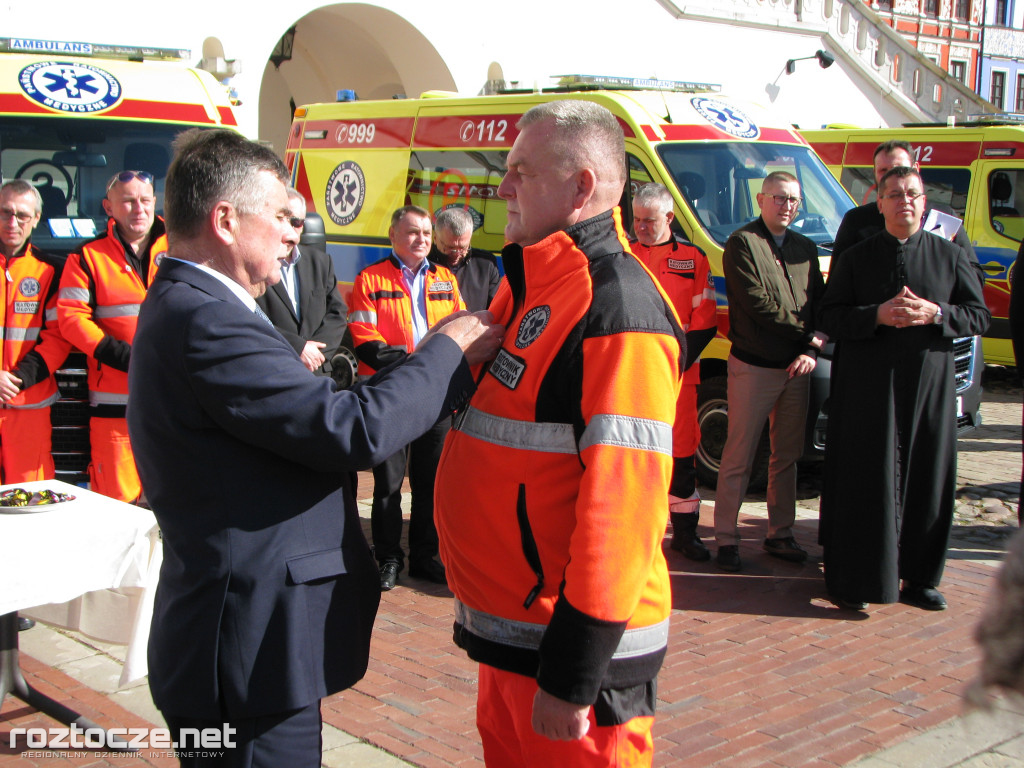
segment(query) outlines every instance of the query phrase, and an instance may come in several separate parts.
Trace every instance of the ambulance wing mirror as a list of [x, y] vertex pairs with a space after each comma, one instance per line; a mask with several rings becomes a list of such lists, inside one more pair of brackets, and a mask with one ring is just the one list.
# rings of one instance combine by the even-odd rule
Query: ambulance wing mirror
[[326, 253], [326, 238], [324, 222], [321, 216], [314, 212], [308, 212], [305, 218], [302, 235], [300, 237], [299, 244], [304, 246], [311, 247], [321, 252]]

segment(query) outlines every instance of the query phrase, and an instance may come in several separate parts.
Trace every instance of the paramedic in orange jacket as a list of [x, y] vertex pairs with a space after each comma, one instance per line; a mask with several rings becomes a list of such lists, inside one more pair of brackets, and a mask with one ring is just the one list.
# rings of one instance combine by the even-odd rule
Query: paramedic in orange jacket
[[708, 561], [711, 554], [696, 533], [699, 519], [700, 497], [696, 489], [695, 455], [701, 439], [697, 417], [697, 388], [700, 381], [700, 366], [695, 364], [700, 354], [717, 332], [717, 311], [714, 286], [707, 257], [701, 249], [674, 234], [670, 226], [674, 218], [672, 195], [662, 184], [650, 183], [639, 188], [632, 200], [635, 241], [630, 241], [633, 252], [657, 278], [674, 305], [686, 336], [686, 354], [683, 383], [677, 405], [673, 436], [673, 473], [669, 493], [669, 508], [673, 531], [671, 547], [694, 561]]
[[57, 292], [63, 259], [36, 250], [28, 240], [41, 215], [42, 201], [36, 188], [24, 180], [12, 180], [0, 186], [0, 294], [3, 298], [2, 364], [0, 368], [0, 483], [9, 484], [53, 478], [55, 474], [51, 452], [51, 404], [59, 398], [53, 373], [65, 362], [71, 346], [59, 333], [56, 308]]
[[672, 464], [672, 428], [680, 382], [684, 337], [668, 298], [629, 250], [616, 206], [624, 184], [625, 151], [622, 129], [610, 112], [594, 103], [572, 100], [538, 105], [522, 116], [499, 191], [509, 210], [503, 259], [506, 275], [489, 310], [508, 328], [501, 348], [466, 410], [456, 417], [439, 465], [435, 495], [442, 556], [455, 597], [455, 640], [480, 665], [477, 719], [487, 765], [494, 768], [529, 765], [607, 766], [651, 764], [656, 678], [666, 651], [671, 603], [670, 583], [662, 549]]
[[163, 220], [155, 215], [155, 197], [152, 174], [144, 171], [124, 171], [110, 178], [103, 207], [109, 217], [106, 235], [83, 245], [81, 252], [70, 255], [61, 278], [58, 306], [61, 333], [87, 355], [90, 408], [90, 434], [91, 460], [89, 468], [91, 490], [129, 503], [138, 500], [142, 490], [130, 445], [125, 416], [128, 399], [127, 372], [139, 309], [159, 264], [168, 248]]
[[[359, 364], [358, 374], [365, 377], [410, 354], [430, 327], [454, 312], [466, 309], [452, 271], [428, 260], [433, 232], [428, 211], [410, 204], [394, 212], [388, 234], [394, 250], [389, 257], [363, 269], [356, 277], [351, 295], [348, 322]], [[438, 542], [434, 519], [434, 477], [451, 418], [442, 418], [427, 432], [374, 468], [374, 490], [371, 511], [371, 528], [375, 556], [379, 564], [381, 591], [393, 589], [405, 562], [400, 542], [402, 529], [401, 490], [408, 463], [411, 498], [409, 533], [409, 575], [445, 585], [445, 569], [437, 559]]]

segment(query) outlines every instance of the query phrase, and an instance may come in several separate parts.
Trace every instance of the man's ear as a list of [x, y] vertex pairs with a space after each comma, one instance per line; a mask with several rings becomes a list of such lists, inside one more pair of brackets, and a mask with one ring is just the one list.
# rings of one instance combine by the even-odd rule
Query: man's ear
[[574, 209], [581, 210], [585, 208], [594, 194], [597, 188], [597, 179], [596, 174], [593, 169], [587, 168], [583, 168], [575, 174]]
[[237, 237], [239, 223], [236, 210], [230, 202], [220, 200], [214, 207], [209, 215], [209, 221], [215, 237], [226, 245], [233, 245]]
[[112, 217], [112, 207], [111, 203], [109, 199], [105, 197], [102, 201], [102, 206], [105, 213], [108, 217]]

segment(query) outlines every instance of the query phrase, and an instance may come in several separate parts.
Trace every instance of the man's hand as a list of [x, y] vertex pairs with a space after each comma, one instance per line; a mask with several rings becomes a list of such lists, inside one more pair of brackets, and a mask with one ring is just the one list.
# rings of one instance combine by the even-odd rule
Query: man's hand
[[790, 379], [799, 376], [807, 374], [813, 371], [816, 365], [816, 359], [808, 355], [801, 354], [786, 368]]
[[305, 344], [299, 355], [303, 363], [311, 372], [315, 372], [324, 363], [326, 358], [320, 351], [326, 347], [325, 343], [309, 340]]
[[22, 380], [11, 373], [7, 371], [0, 371], [0, 402], [5, 402], [19, 394]]
[[590, 722], [588, 718], [590, 707], [577, 705], [558, 698], [538, 688], [534, 700], [532, 718], [532, 725], [536, 733], [553, 740], [571, 741], [583, 738], [589, 730]]
[[885, 325], [898, 328], [925, 325], [933, 323], [935, 315], [939, 309], [939, 305], [917, 296], [907, 287], [903, 287], [899, 293], [888, 301], [880, 305], [877, 312], [876, 321], [878, 325]]
[[500, 347], [504, 337], [504, 326], [494, 323], [492, 314], [486, 310], [473, 313], [462, 311], [454, 313], [435, 324], [421, 341], [421, 345], [432, 335], [439, 334], [448, 336], [458, 343], [470, 365], [476, 365], [493, 359]]

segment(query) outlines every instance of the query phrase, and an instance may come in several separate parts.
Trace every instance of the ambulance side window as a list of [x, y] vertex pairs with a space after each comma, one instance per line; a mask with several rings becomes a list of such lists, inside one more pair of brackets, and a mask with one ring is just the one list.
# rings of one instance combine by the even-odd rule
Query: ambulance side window
[[1024, 169], [1006, 169], [990, 172], [987, 177], [988, 203], [991, 226], [997, 232], [1008, 238], [1019, 241], [1024, 240]]
[[[506, 151], [415, 151], [410, 154], [407, 198], [409, 203], [425, 208], [434, 216], [442, 209], [456, 205], [465, 206], [473, 218], [475, 232], [483, 237], [488, 235], [497, 236], [497, 249], [500, 249], [506, 218], [504, 201], [497, 196], [498, 187], [504, 174]], [[485, 244], [477, 243], [482, 247], [489, 247]]]
[[[925, 167], [921, 171], [928, 203], [940, 203], [952, 208], [958, 217], [963, 218], [966, 206], [971, 177], [970, 170], [963, 168], [945, 168]], [[859, 206], [876, 200], [875, 182], [872, 167], [844, 167], [841, 176], [841, 183]]]
[[872, 167], [843, 167], [840, 180], [842, 185], [859, 206], [875, 200], [875, 184]]

